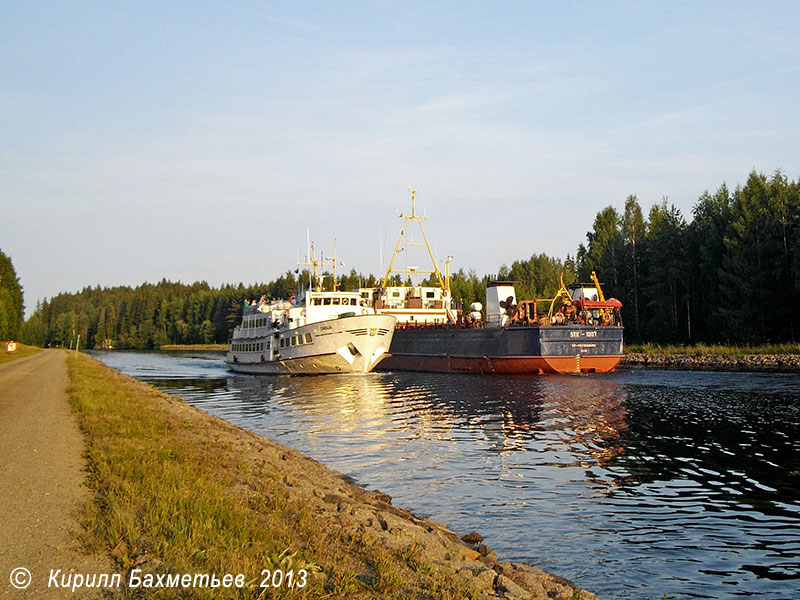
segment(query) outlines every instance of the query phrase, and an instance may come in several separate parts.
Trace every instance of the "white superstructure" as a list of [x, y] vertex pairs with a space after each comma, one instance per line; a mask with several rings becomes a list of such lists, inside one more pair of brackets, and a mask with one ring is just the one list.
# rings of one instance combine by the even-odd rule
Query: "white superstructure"
[[362, 303], [358, 292], [336, 292], [306, 291], [300, 301], [264, 301], [246, 308], [241, 324], [235, 328], [225, 362], [231, 369], [242, 373], [305, 374], [344, 373], [365, 373], [371, 371], [389, 350], [396, 320], [392, 315], [380, 315]]
[[452, 301], [449, 290], [437, 287], [419, 286], [390, 286], [385, 288], [360, 288], [358, 291], [363, 301], [374, 309], [377, 314], [391, 314], [397, 318], [398, 323], [415, 325], [416, 324], [441, 325], [454, 321], [453, 311], [451, 307]]

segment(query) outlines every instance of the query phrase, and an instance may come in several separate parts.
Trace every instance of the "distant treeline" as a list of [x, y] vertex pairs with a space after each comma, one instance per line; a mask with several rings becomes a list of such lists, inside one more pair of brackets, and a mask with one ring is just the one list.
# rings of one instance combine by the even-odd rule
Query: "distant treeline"
[[[592, 270], [596, 271], [607, 295], [621, 299], [627, 341], [670, 343], [737, 343], [794, 342], [800, 320], [796, 298], [800, 292], [800, 188], [778, 171], [771, 177], [752, 171], [745, 186], [731, 191], [723, 184], [714, 194], [703, 192], [693, 208], [690, 222], [665, 198], [644, 214], [636, 196], [629, 196], [621, 212], [609, 205], [598, 213], [585, 244], [580, 244], [574, 257], [568, 256], [563, 260], [538, 253], [499, 267], [496, 278], [516, 281], [518, 298], [550, 298], [557, 292], [561, 273], [566, 283], [588, 281]], [[271, 283], [213, 288], [204, 282], [188, 285], [166, 281], [136, 287], [88, 288], [73, 294], [61, 294], [41, 303], [24, 326], [24, 341], [38, 345], [69, 345], [80, 333], [83, 346], [98, 347], [111, 343], [115, 348], [153, 348], [172, 343], [225, 343], [240, 319], [243, 300], [261, 297], [289, 298], [309, 273], [289, 271]], [[473, 301], [483, 302], [488, 277], [461, 270], [451, 276], [451, 289], [458, 306], [466, 307]], [[378, 279], [352, 272], [337, 278], [342, 290], [376, 286]], [[325, 289], [332, 289], [333, 278], [327, 273]]]
[[[309, 272], [288, 272], [270, 283], [212, 288], [205, 281], [187, 285], [163, 280], [156, 284], [145, 283], [135, 288], [125, 286], [110, 288], [88, 287], [77, 293], [62, 293], [37, 305], [36, 310], [24, 325], [23, 339], [29, 344], [42, 346], [72, 346], [80, 338], [82, 347], [99, 348], [107, 347], [137, 349], [152, 349], [168, 344], [194, 344], [227, 343], [234, 328], [241, 321], [243, 302], [264, 296], [289, 299], [302, 284], [309, 282]], [[485, 294], [485, 280], [459, 272], [452, 277], [452, 289], [458, 301], [480, 297]], [[343, 290], [376, 286], [380, 281], [373, 276], [362, 276], [353, 271], [336, 279]], [[333, 277], [326, 273], [324, 289], [332, 289]], [[396, 277], [393, 283], [401, 284]]]

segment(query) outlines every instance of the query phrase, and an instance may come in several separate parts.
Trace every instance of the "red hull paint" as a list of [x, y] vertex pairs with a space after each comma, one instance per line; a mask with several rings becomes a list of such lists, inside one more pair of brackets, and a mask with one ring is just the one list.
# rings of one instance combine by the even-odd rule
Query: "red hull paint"
[[383, 359], [378, 366], [378, 370], [400, 370], [455, 373], [524, 374], [561, 373], [598, 373], [613, 372], [623, 355], [536, 356], [509, 356], [489, 357], [401, 355], [393, 354]]

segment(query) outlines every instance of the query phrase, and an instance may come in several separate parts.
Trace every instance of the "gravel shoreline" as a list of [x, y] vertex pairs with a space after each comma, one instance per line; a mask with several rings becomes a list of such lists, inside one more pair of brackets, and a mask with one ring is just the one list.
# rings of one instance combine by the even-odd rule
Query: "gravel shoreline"
[[631, 353], [630, 353], [624, 356], [619, 365], [626, 366], [694, 370], [749, 371], [758, 372], [800, 372], [800, 355], [792, 354], [784, 354], [764, 355], [758, 354], [735, 356], [737, 355], [709, 355]]

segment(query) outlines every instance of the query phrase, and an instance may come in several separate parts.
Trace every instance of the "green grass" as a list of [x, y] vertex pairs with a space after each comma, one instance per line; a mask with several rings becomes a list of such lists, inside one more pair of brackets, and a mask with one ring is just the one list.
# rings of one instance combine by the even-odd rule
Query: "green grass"
[[[112, 556], [120, 573], [137, 567], [151, 573], [245, 573], [252, 589], [242, 591], [192, 589], [195, 598], [257, 597], [260, 571], [282, 564], [319, 571], [315, 564], [296, 559], [292, 551], [293, 541], [306, 541], [310, 532], [297, 532], [295, 524], [302, 521], [302, 507], [291, 507], [280, 485], [268, 477], [256, 483], [252, 494], [241, 494], [238, 474], [251, 472], [250, 466], [238, 461], [235, 450], [222, 436], [212, 441], [196, 422], [181, 422], [159, 407], [159, 394], [118, 379], [112, 371], [82, 356], [68, 359], [71, 383], [69, 394], [88, 442], [89, 483], [95, 497], [81, 515], [85, 531], [81, 539], [88, 550]], [[321, 592], [321, 584], [313, 582], [302, 591], [272, 593], [271, 597], [306, 597], [311, 591]], [[166, 590], [158, 597], [181, 598], [185, 590]], [[151, 596], [154, 590], [128, 590], [128, 597]], [[326, 536], [314, 531], [314, 542]]]
[[[155, 574], [210, 573], [245, 574], [249, 589], [125, 589], [124, 598], [333, 598], [372, 599], [471, 597], [469, 586], [459, 578], [436, 576], [414, 551], [404, 554], [379, 546], [351, 530], [346, 533], [334, 520], [322, 520], [305, 504], [289, 498], [283, 475], [264, 461], [260, 465], [241, 447], [244, 434], [217, 420], [206, 417], [149, 386], [126, 377], [87, 356], [70, 354], [67, 359], [70, 377], [69, 396], [87, 443], [88, 483], [94, 495], [82, 511], [80, 540], [88, 552], [110, 556], [124, 581], [132, 568]], [[260, 590], [261, 570], [277, 568], [309, 571], [309, 585], [301, 590]]]
[[6, 352], [6, 341], [0, 341], [0, 364], [14, 360], [31, 356], [39, 352], [43, 349], [37, 347], [25, 345], [17, 342], [17, 351], [13, 353]]
[[377, 553], [373, 561], [374, 571], [374, 576], [370, 584], [375, 591], [384, 595], [397, 589], [402, 581], [402, 574], [396, 563], [396, 557], [391, 556], [387, 551], [382, 551]]
[[800, 354], [800, 344], [767, 344], [750, 346], [746, 345], [741, 346], [697, 344], [689, 346], [675, 345], [663, 345], [649, 343], [643, 344], [626, 345], [625, 350], [626, 354], [634, 353], [674, 355], [689, 355], [693, 356], [710, 355], [738, 356], [755, 355]]

